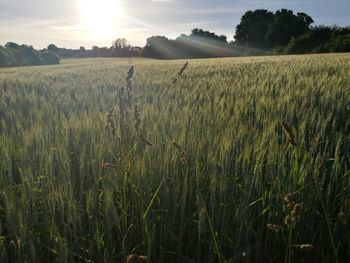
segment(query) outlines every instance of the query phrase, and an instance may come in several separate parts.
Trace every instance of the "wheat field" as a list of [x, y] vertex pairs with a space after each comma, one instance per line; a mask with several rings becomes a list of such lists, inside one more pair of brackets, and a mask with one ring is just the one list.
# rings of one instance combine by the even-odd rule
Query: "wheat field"
[[350, 252], [350, 54], [327, 55], [208, 59], [181, 61], [163, 61], [140, 59], [94, 59], [64, 60], [61, 65], [4, 69], [0, 69], [0, 262], [126, 262], [127, 256], [132, 262], [168, 262], [349, 262]]

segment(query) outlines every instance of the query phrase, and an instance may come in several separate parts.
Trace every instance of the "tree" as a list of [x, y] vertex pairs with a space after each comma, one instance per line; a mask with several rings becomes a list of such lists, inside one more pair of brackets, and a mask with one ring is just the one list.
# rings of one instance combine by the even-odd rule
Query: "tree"
[[59, 50], [59, 49], [56, 45], [52, 44], [51, 44], [49, 45], [48, 45], [47, 49], [48, 51], [57, 53]]
[[122, 38], [119, 38], [115, 40], [112, 44], [112, 48], [115, 49], [121, 50], [126, 48], [128, 45], [126, 39]]
[[54, 53], [50, 51], [49, 52], [45, 52], [41, 55], [43, 63], [48, 65], [55, 64], [59, 64], [60, 58]]
[[9, 42], [5, 44], [5, 48], [10, 49], [19, 49], [20, 47], [21, 46], [16, 43], [12, 42]]
[[331, 42], [330, 42], [326, 45], [330, 52], [350, 52], [350, 33], [348, 34], [341, 34], [333, 38]]
[[6, 49], [0, 46], [0, 67], [5, 67], [10, 65], [11, 63], [11, 59], [9, 55], [9, 54]]
[[223, 35], [221, 35], [219, 36], [212, 32], [206, 31], [205, 31], [201, 29], [196, 28], [191, 31], [190, 37], [198, 37], [209, 40], [217, 41], [223, 43], [227, 43], [227, 37]]
[[293, 36], [286, 48], [286, 53], [291, 54], [297, 54], [312, 53], [325, 52], [327, 51], [325, 45], [331, 40], [332, 36], [337, 29], [333, 27], [319, 26], [313, 28], [304, 34], [296, 38]]
[[153, 36], [149, 38], [147, 38], [147, 40], [146, 45], [143, 50], [141, 55], [144, 57], [157, 58], [164, 59], [169, 58], [173, 58], [171, 44], [171, 40], [163, 36]]
[[119, 57], [126, 57], [133, 56], [134, 54], [132, 48], [132, 46], [127, 43], [126, 39], [120, 38], [119, 38], [113, 42], [112, 45], [111, 49], [112, 51], [112, 56]]
[[95, 57], [99, 57], [100, 55], [99, 47], [97, 46], [92, 46], [92, 56]]
[[298, 15], [297, 16], [300, 21], [302, 24], [308, 26], [306, 27], [310, 27], [310, 25], [314, 23], [314, 21], [310, 16], [305, 13], [300, 12], [296, 14]]
[[36, 50], [32, 46], [24, 45], [19, 45], [12, 42], [8, 42], [4, 48], [0, 47], [0, 67], [9, 66], [28, 66], [33, 65], [52, 64], [56, 64], [60, 62], [58, 56], [51, 52], [44, 52]]
[[222, 57], [236, 55], [232, 47], [227, 42], [226, 36], [221, 35], [221, 36], [215, 34], [215, 33], [196, 28], [192, 30], [190, 35], [182, 34], [174, 40], [169, 39], [163, 36], [153, 36], [147, 39], [146, 45], [142, 51], [141, 56], [154, 58], [165, 59], [197, 58]]
[[266, 34], [265, 39], [267, 44], [271, 47], [281, 46], [285, 46], [288, 44], [292, 37], [297, 37], [302, 35], [308, 31], [313, 21], [311, 17], [304, 13], [299, 13], [295, 16], [292, 10], [282, 9], [275, 12], [273, 22], [269, 26], [268, 32]]
[[235, 35], [236, 44], [241, 45], [249, 46], [259, 48], [266, 48], [267, 46], [265, 38], [266, 34], [269, 29], [269, 25], [273, 22], [274, 17], [273, 13], [267, 10], [263, 9], [259, 9], [254, 11], [248, 11], [243, 15], [239, 24], [237, 25]]

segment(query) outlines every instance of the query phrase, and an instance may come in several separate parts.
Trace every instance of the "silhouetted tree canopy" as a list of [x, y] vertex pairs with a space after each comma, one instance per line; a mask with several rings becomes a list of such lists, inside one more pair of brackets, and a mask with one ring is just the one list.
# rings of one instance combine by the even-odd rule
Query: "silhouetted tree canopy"
[[331, 41], [333, 35], [335, 30], [335, 28], [323, 26], [317, 26], [297, 38], [293, 37], [288, 44], [286, 48], [286, 53], [291, 54], [317, 53], [326, 52], [325, 44]]
[[295, 15], [292, 10], [282, 9], [275, 12], [273, 22], [269, 24], [269, 28], [266, 34], [265, 39], [268, 47], [282, 46], [286, 46], [288, 44], [292, 37], [296, 37], [300, 36], [305, 33], [309, 30], [311, 25], [314, 21], [311, 17], [304, 13], [299, 13]]
[[296, 38], [292, 38], [285, 49], [285, 53], [290, 54], [297, 54], [316, 53], [339, 52], [345, 52], [350, 51], [350, 44], [349, 40], [350, 32], [350, 27], [324, 26], [317, 26], [307, 31], [305, 34], [304, 34]]
[[265, 38], [267, 33], [269, 30], [274, 18], [274, 14], [267, 10], [263, 9], [259, 9], [254, 11], [248, 11], [242, 16], [240, 24], [237, 25], [236, 30], [235, 36], [236, 44], [245, 46], [249, 46], [259, 48], [266, 48], [267, 46]]
[[283, 9], [277, 10], [275, 13], [262, 9], [251, 11], [247, 11], [242, 17], [240, 23], [236, 28], [234, 45], [241, 54], [248, 55], [271, 54], [277, 53], [298, 54], [312, 53], [333, 52], [344, 52], [350, 49], [349, 39], [348, 36], [350, 33], [349, 27], [325, 26], [316, 26], [312, 27], [314, 20], [307, 13], [300, 13], [294, 14], [292, 10]]
[[326, 49], [327, 49], [331, 52], [350, 52], [350, 33], [346, 34], [341, 34], [337, 36], [334, 37], [330, 42], [326, 44]]
[[224, 43], [227, 43], [227, 37], [223, 35], [221, 35], [219, 36], [212, 32], [206, 31], [205, 31], [201, 29], [196, 28], [191, 31], [190, 37], [199, 37], [205, 39], [211, 40]]
[[240, 23], [236, 28], [235, 40], [237, 45], [249, 46], [264, 49], [279, 46], [286, 46], [292, 37], [297, 37], [303, 34], [310, 29], [310, 25], [313, 23], [313, 19], [305, 13], [298, 13], [295, 15], [292, 10], [283, 9], [279, 10], [274, 13], [264, 9], [258, 9], [258, 10], [246, 12], [242, 17]]

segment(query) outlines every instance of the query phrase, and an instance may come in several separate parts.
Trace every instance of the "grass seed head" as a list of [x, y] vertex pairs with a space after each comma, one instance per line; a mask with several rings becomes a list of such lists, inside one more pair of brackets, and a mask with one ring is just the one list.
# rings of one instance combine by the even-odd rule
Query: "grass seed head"
[[133, 78], [134, 72], [134, 66], [132, 65], [129, 70], [127, 74], [126, 80], [131, 80]]
[[302, 204], [296, 203], [294, 206], [293, 210], [298, 214], [300, 214], [302, 206], [300, 205]]
[[310, 244], [303, 244], [299, 246], [299, 249], [303, 252], [309, 252], [313, 250], [313, 246]]
[[283, 199], [287, 204], [292, 202], [294, 198], [294, 194], [290, 192], [291, 193], [286, 194], [283, 198]]
[[127, 263], [144, 263], [148, 262], [148, 257], [141, 255], [136, 254], [132, 254], [127, 257]]
[[139, 255], [135, 254], [132, 254], [127, 257], [127, 261], [125, 262], [130, 263], [138, 263], [139, 259]]
[[148, 257], [144, 256], [139, 256], [138, 261], [140, 263], [144, 263], [148, 262]]
[[290, 215], [286, 215], [284, 219], [284, 224], [286, 225], [290, 225], [292, 223], [292, 219]]
[[276, 232], [282, 228], [280, 225], [270, 224], [265, 225], [267, 226], [267, 228]]

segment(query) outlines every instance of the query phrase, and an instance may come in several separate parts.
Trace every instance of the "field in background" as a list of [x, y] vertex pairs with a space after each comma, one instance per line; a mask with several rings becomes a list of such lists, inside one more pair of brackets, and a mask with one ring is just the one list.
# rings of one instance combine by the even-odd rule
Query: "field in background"
[[[191, 60], [181, 76], [176, 76], [186, 61], [129, 60], [103, 59], [65, 60], [62, 65], [5, 69], [0, 69], [0, 262], [123, 262], [128, 254], [147, 255], [152, 262], [345, 262], [350, 258], [350, 54], [329, 55]], [[132, 64], [135, 71], [128, 84], [125, 78]]]

